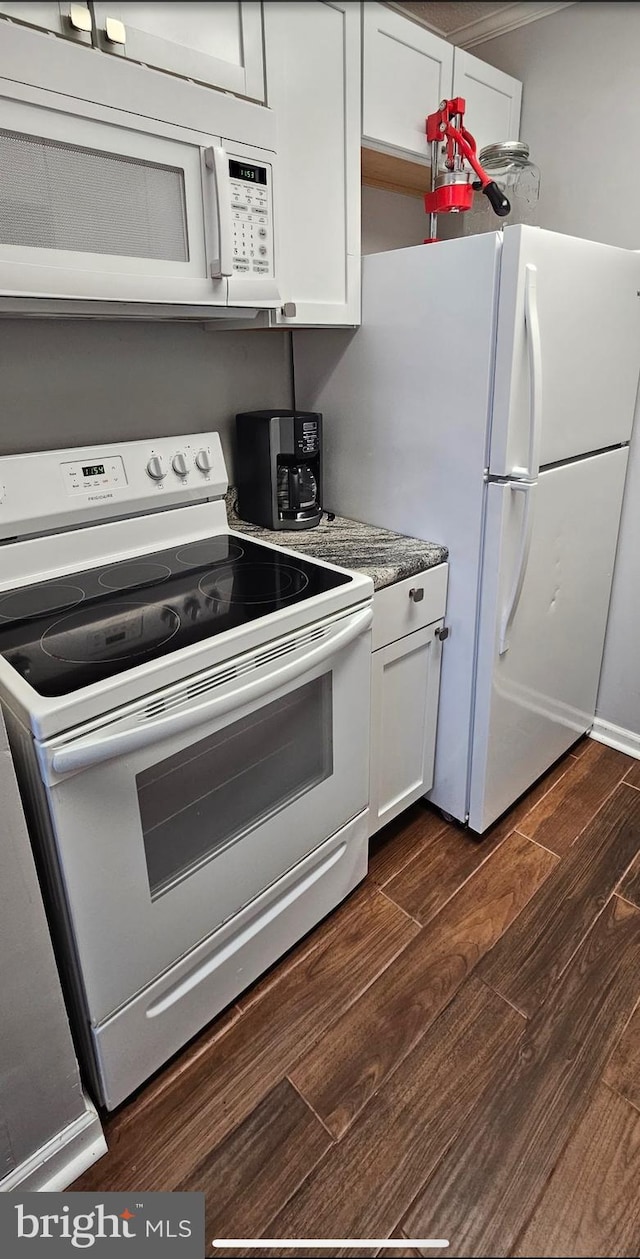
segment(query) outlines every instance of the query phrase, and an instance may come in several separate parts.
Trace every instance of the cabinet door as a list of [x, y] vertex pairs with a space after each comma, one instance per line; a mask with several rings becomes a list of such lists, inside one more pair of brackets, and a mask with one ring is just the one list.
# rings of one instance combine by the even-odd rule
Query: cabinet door
[[429, 155], [425, 132], [425, 122], [427, 115], [437, 109], [441, 100], [450, 97], [453, 77], [453, 47], [421, 26], [377, 3], [365, 3], [363, 7], [363, 142], [381, 146], [427, 160]]
[[487, 144], [498, 141], [519, 139], [522, 86], [520, 82], [462, 49], [456, 48], [454, 56], [453, 85], [453, 96], [463, 96], [466, 101], [465, 124], [476, 139], [478, 150]]
[[374, 833], [429, 790], [432, 786], [440, 673], [441, 643], [435, 632], [444, 622], [439, 621], [374, 652], [372, 658], [370, 797], [370, 834]]
[[30, 0], [32, 2], [0, 3], [0, 17], [7, 17], [19, 22], [92, 45], [92, 23], [91, 14], [87, 4], [50, 0]]
[[278, 188], [277, 215], [279, 287], [284, 303], [295, 303], [295, 314], [288, 317], [279, 312], [278, 321], [286, 326], [305, 325], [358, 324], [360, 316], [360, 7], [348, 1], [325, 3], [316, 0], [269, 2], [265, 7], [266, 67], [268, 105], [276, 112], [278, 123]]
[[204, 0], [176, 4], [119, 0], [112, 3], [94, 3], [97, 40], [103, 50], [123, 55], [135, 61], [260, 101], [264, 100], [261, 5], [256, 2], [208, 2]]

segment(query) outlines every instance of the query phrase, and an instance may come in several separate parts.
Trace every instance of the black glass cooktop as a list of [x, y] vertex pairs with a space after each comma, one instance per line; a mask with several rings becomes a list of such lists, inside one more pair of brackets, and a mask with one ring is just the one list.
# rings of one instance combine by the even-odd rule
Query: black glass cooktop
[[296, 556], [283, 555], [251, 540], [216, 534], [209, 539], [0, 594], [0, 652], [41, 696], [63, 695], [222, 632], [240, 626], [349, 582], [350, 578]]

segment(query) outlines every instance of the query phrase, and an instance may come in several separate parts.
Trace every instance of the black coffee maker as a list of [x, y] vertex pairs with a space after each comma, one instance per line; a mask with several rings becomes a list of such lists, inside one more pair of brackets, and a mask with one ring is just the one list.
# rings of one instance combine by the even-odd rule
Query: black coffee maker
[[322, 515], [321, 501], [322, 455], [321, 442], [322, 416], [318, 413], [281, 409], [241, 413], [236, 416], [236, 440], [238, 496], [237, 512], [243, 520], [273, 529], [306, 529], [318, 525]]

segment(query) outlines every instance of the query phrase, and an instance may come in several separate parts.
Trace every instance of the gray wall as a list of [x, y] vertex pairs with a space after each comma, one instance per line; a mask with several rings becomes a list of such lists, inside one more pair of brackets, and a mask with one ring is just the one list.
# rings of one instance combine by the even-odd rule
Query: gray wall
[[368, 254], [420, 244], [427, 234], [428, 223], [425, 213], [422, 199], [370, 187], [362, 187], [362, 254]]
[[290, 405], [291, 392], [288, 351], [289, 334], [276, 330], [238, 332], [206, 331], [199, 325], [86, 321], [0, 320], [0, 454], [6, 454], [58, 447], [212, 430], [219, 430], [232, 477], [231, 439], [234, 417], [238, 410]]
[[[637, 159], [637, 137], [640, 131], [640, 5], [629, 3], [580, 3], [472, 49], [474, 54], [524, 81], [521, 136], [530, 143], [532, 157], [541, 169], [541, 196], [534, 222], [545, 228], [633, 249], [640, 249], [640, 163]], [[637, 421], [628, 475], [598, 707], [598, 717], [640, 736], [640, 427]]]

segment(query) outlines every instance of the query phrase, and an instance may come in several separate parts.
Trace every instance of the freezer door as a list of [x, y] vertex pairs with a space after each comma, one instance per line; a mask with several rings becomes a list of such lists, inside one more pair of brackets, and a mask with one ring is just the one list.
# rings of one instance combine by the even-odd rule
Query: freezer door
[[592, 724], [601, 664], [628, 450], [624, 447], [542, 472], [537, 483], [526, 490], [509, 483], [488, 485], [471, 769], [469, 825], [480, 834], [498, 817]]
[[[502, 257], [493, 410], [489, 463], [493, 476], [511, 476], [528, 467], [532, 446], [537, 446], [541, 466], [615, 445], [630, 439], [638, 380], [638, 346], [640, 342], [640, 254], [519, 224], [505, 229]], [[536, 356], [536, 339], [539, 335], [539, 352]]]

